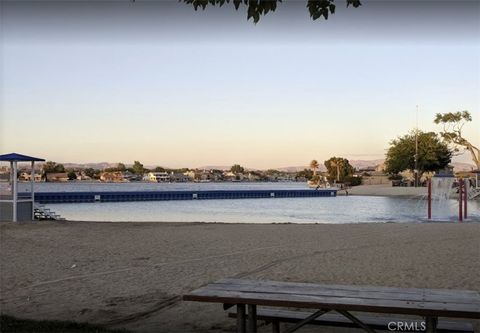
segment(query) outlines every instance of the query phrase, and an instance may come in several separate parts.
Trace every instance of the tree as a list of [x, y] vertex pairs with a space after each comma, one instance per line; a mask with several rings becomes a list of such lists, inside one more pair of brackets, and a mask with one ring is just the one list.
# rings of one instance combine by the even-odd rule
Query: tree
[[313, 171], [309, 169], [305, 169], [302, 171], [297, 172], [295, 179], [296, 178], [304, 178], [308, 180], [311, 180], [313, 176]]
[[347, 176], [351, 176], [354, 172], [354, 168], [352, 167], [347, 159], [340, 157], [332, 157], [323, 163], [327, 169], [328, 173], [328, 179], [331, 181], [335, 180], [338, 182], [343, 182]]
[[95, 169], [91, 168], [86, 168], [84, 171], [85, 175], [91, 178], [94, 178], [95, 174]]
[[478, 170], [480, 170], [480, 149], [472, 144], [472, 143], [463, 137], [462, 130], [465, 124], [472, 121], [472, 117], [468, 111], [459, 111], [454, 113], [437, 113], [434, 120], [434, 124], [443, 124], [443, 129], [440, 135], [448, 144], [452, 145], [454, 150], [459, 151], [458, 147], [462, 147], [466, 150], [470, 152], [472, 159]]
[[47, 174], [50, 173], [54, 173], [65, 172], [64, 166], [62, 164], [58, 164], [55, 162], [51, 161], [47, 161], [47, 162], [43, 164], [42, 169], [42, 178], [44, 178], [46, 182], [47, 180], [48, 182]]
[[446, 143], [441, 141], [437, 134], [432, 132], [412, 131], [408, 134], [391, 141], [390, 146], [386, 154], [385, 171], [390, 174], [395, 174], [407, 170], [414, 172], [415, 168], [415, 134], [418, 138], [418, 156], [417, 160], [418, 178], [420, 178], [424, 172], [431, 172], [440, 170], [446, 167], [450, 163], [453, 152]]
[[236, 174], [238, 173], [242, 173], [246, 170], [243, 167], [238, 164], [234, 164], [236, 165], [233, 165], [230, 169], [231, 172]]
[[107, 172], [116, 172], [120, 171], [121, 172], [125, 172], [127, 169], [124, 163], [118, 163], [117, 166], [113, 167], [105, 168], [104, 171]]
[[50, 161], [46, 161], [48, 162], [44, 163], [42, 169], [44, 173], [54, 173], [65, 172], [64, 166], [61, 164], [57, 164], [56, 162]]
[[318, 161], [314, 159], [310, 163], [310, 169], [312, 169], [313, 173], [313, 175], [316, 175], [316, 172], [319, 167], [319, 165]]
[[265, 172], [266, 175], [277, 175], [281, 173], [279, 170], [273, 169], [267, 169]]
[[138, 175], [143, 175], [144, 171], [144, 167], [143, 164], [138, 161], [134, 161], [132, 168], [133, 173], [137, 174]]
[[74, 170], [72, 169], [70, 169], [67, 174], [68, 179], [70, 180], [74, 180], [78, 177], [77, 176]]
[[160, 166], [158, 166], [153, 170], [156, 172], [165, 172], [166, 170], [166, 169]]
[[[226, 3], [232, 2], [237, 11], [241, 5], [247, 6], [247, 20], [252, 18], [255, 24], [260, 20], [260, 16], [265, 15], [270, 12], [274, 12], [277, 8], [277, 4], [283, 0], [183, 0], [184, 3], [192, 5], [196, 11], [200, 7], [204, 10], [209, 5], [217, 6], [221, 7]], [[311, 19], [315, 20], [321, 17], [327, 20], [329, 15], [335, 13], [336, 5], [334, 4], [334, 0], [306, 0], [306, 6], [309, 11]], [[361, 2], [358, 0], [346, 0], [347, 8], [351, 5], [355, 8], [361, 6]]]

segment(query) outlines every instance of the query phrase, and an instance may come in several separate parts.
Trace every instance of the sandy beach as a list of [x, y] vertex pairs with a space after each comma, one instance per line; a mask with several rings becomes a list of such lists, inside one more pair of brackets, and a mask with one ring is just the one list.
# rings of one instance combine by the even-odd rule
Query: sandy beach
[[[270, 224], [266, 225], [242, 224], [130, 223], [42, 222], [33, 224], [0, 223], [1, 257], [0, 302], [2, 313], [24, 318], [71, 320], [100, 324], [141, 332], [234, 332], [234, 320], [228, 318], [219, 305], [190, 303], [181, 301], [181, 295], [205, 284], [226, 277], [321, 283], [480, 290], [480, 223], [367, 224], [319, 225]], [[262, 326], [259, 332], [269, 332], [271, 328]]]

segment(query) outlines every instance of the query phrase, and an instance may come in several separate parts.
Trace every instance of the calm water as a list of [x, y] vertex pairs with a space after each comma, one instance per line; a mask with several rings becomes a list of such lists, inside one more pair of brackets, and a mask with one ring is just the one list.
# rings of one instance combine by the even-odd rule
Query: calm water
[[[69, 220], [96, 221], [129, 221], [188, 222], [287, 223], [353, 223], [376, 222], [418, 222], [425, 221], [426, 213], [426, 201], [421, 199], [376, 197], [342, 196], [333, 198], [301, 198], [265, 199], [162, 201], [109, 203], [51, 204], [47, 206]], [[109, 191], [148, 190], [253, 189], [307, 188], [305, 183], [205, 183], [201, 184], [187, 183], [167, 184], [145, 183], [107, 184], [98, 183], [92, 184], [81, 183], [58, 184], [41, 183], [36, 185], [36, 191]], [[455, 200], [450, 200], [444, 208], [433, 206], [435, 220], [456, 220], [458, 204]], [[469, 202], [470, 221], [480, 221], [480, 204], [478, 200]], [[435, 216], [436, 211], [447, 212], [448, 216]]]

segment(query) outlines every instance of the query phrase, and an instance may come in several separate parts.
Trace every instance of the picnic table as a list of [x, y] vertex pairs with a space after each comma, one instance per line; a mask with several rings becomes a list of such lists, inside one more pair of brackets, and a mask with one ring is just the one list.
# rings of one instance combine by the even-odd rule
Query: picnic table
[[[385, 318], [369, 315], [363, 317], [352, 312], [384, 314], [396, 315], [398, 321], [398, 315], [414, 315], [424, 317], [425, 320], [420, 328], [425, 332], [473, 332], [471, 324], [455, 321], [439, 321], [438, 317], [480, 319], [480, 293], [476, 291], [440, 289], [423, 289], [341, 285], [333, 285], [236, 279], [223, 279], [193, 291], [183, 296], [183, 300], [190, 301], [223, 303], [225, 310], [236, 305], [236, 313], [230, 315], [237, 318], [237, 332], [243, 333], [247, 331], [253, 333], [257, 332], [257, 320], [263, 320], [272, 323], [273, 332], [279, 332], [279, 322], [290, 322], [296, 324], [286, 331], [290, 333], [307, 324], [316, 324], [332, 326], [359, 327], [370, 333], [374, 333], [376, 328], [387, 329], [387, 324], [382, 322]], [[315, 309], [315, 312], [288, 311], [284, 308], [307, 309]], [[257, 309], [257, 306], [280, 308], [280, 310], [268, 309]]]

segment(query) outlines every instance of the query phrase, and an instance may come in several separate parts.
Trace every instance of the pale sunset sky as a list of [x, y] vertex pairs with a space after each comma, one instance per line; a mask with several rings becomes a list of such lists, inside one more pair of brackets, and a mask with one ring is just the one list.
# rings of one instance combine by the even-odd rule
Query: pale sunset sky
[[[360, 9], [345, 8], [345, 1], [337, 0], [337, 13], [327, 20], [311, 21], [304, 1], [286, 1], [256, 25], [246, 19], [245, 8], [236, 12], [232, 5], [195, 12], [191, 6], [175, 1], [138, 1], [134, 4], [127, 1], [1, 2], [1, 30], [0, 153], [19, 152], [61, 162], [131, 162], [139, 159], [143, 164], [173, 167], [240, 164], [254, 168], [307, 165], [312, 158], [323, 161], [334, 155], [355, 159], [383, 159], [390, 140], [413, 129], [416, 123], [415, 105], [419, 105], [418, 126], [425, 131], [441, 129], [433, 121], [435, 113], [469, 110], [475, 120], [465, 128], [465, 136], [480, 146], [480, 2], [474, 1], [392, 1], [364, 1]], [[463, 155], [455, 160], [469, 163], [469, 155]]]

